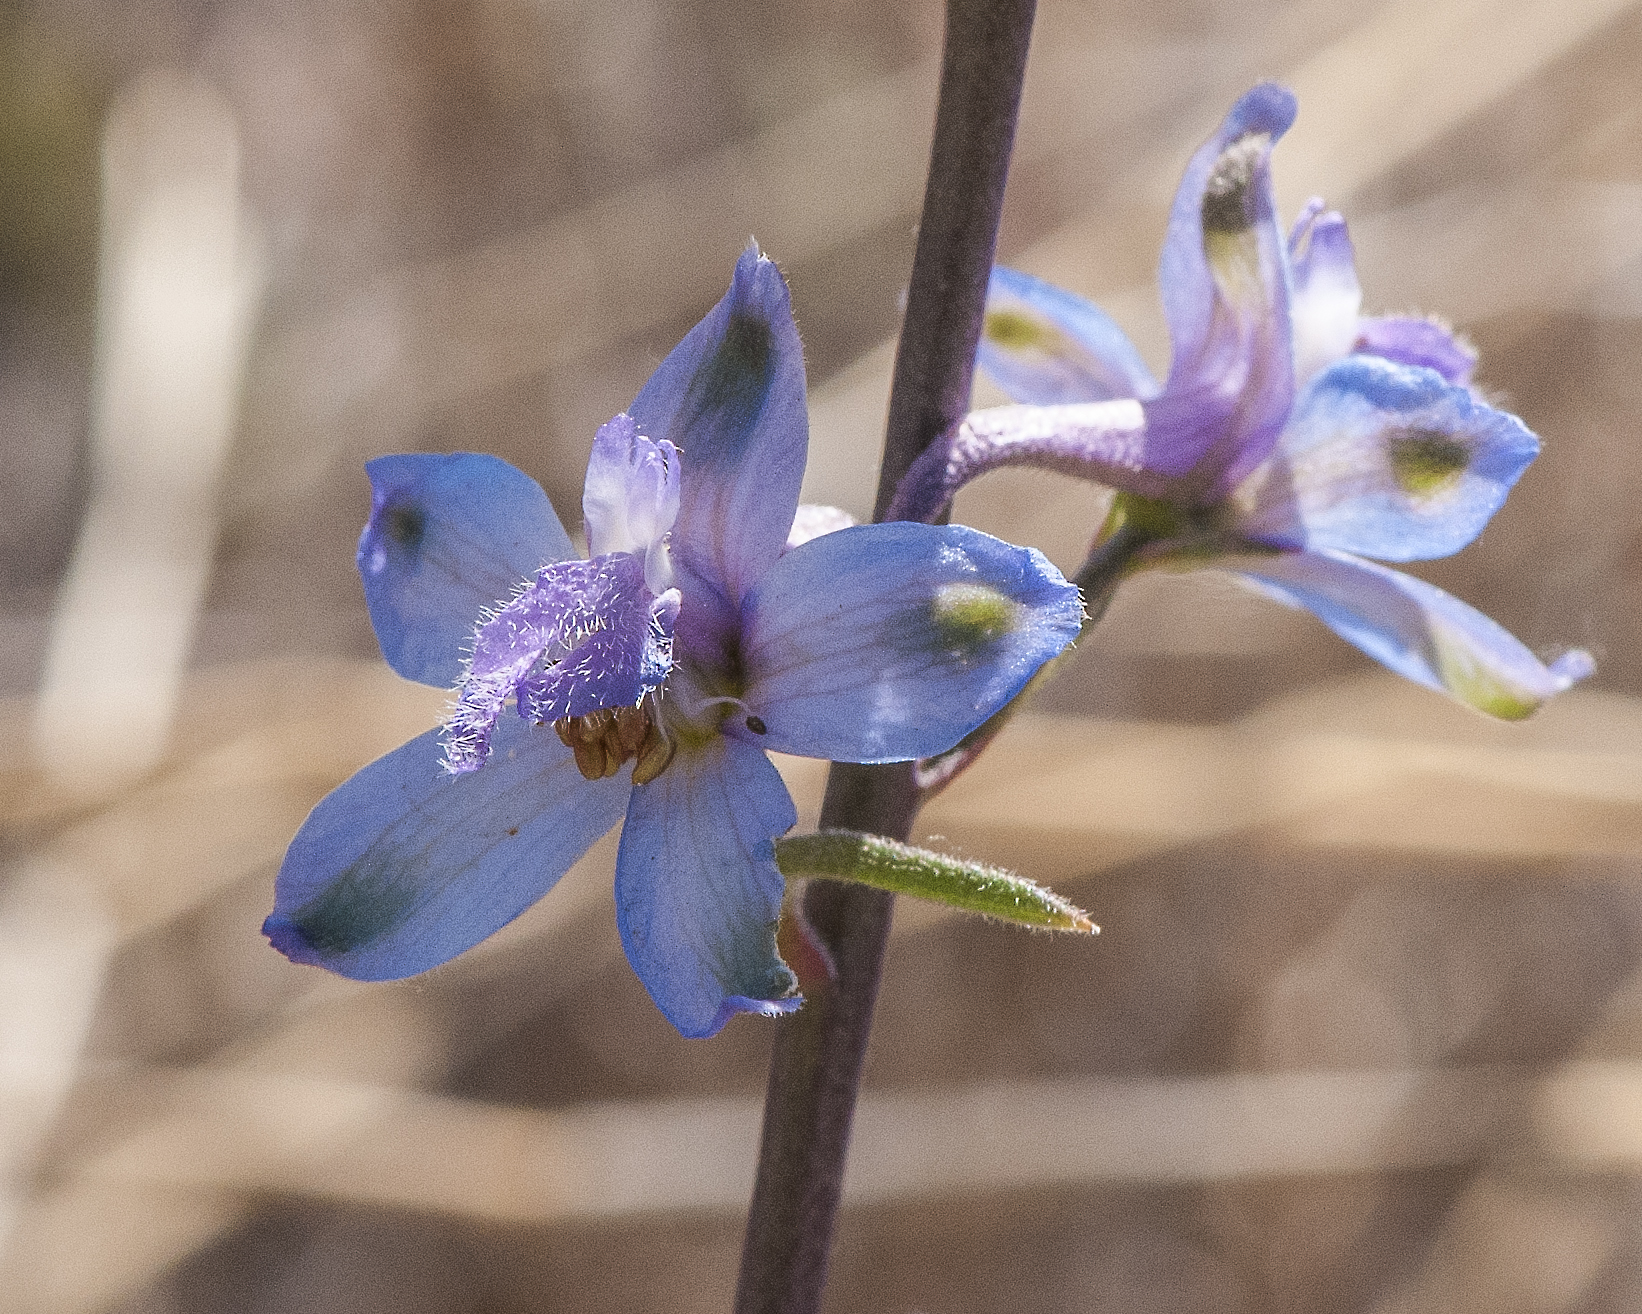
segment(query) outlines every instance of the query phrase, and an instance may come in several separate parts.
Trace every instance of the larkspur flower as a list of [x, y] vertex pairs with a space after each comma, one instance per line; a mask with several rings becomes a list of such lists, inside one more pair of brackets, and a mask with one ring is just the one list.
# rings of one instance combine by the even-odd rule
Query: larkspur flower
[[628, 959], [661, 1010], [685, 1036], [712, 1035], [736, 1012], [784, 1013], [800, 1002], [774, 936], [783, 889], [772, 842], [796, 822], [793, 804], [765, 749], [862, 763], [912, 759], [946, 749], [1011, 698], [1041, 664], [1075, 638], [1083, 615], [1079, 595], [1040, 554], [960, 526], [889, 524], [840, 528], [837, 516], [795, 515], [807, 444], [803, 362], [785, 285], [775, 266], [751, 248], [738, 262], [730, 292], [661, 364], [630, 408], [597, 435], [583, 500], [591, 559], [578, 560], [542, 489], [502, 460], [473, 454], [392, 456], [370, 463], [374, 505], [358, 553], [372, 619], [386, 660], [404, 677], [459, 689], [450, 721], [365, 767], [318, 804], [287, 851], [265, 933], [286, 956], [360, 979], [397, 979], [438, 965], [490, 935], [545, 893], [594, 840], [625, 818], [615, 874], [618, 923]]
[[1118, 495], [1095, 550], [1120, 551], [1123, 573], [1153, 567], [1219, 569], [1278, 601], [1310, 610], [1339, 635], [1398, 673], [1502, 718], [1520, 718], [1591, 671], [1590, 655], [1576, 649], [1546, 665], [1495, 622], [1431, 585], [1372, 560], [1406, 562], [1450, 555], [1475, 539], [1538, 450], [1538, 440], [1516, 417], [1491, 407], [1468, 386], [1476, 355], [1439, 321], [1414, 317], [1365, 317], [1346, 223], [1316, 199], [1306, 206], [1286, 243], [1279, 232], [1269, 170], [1271, 149], [1296, 116], [1292, 93], [1267, 83], [1246, 94], [1189, 164], [1171, 209], [1159, 280], [1173, 348], [1172, 369], [1161, 388], [1118, 326], [1093, 304], [1039, 280], [1001, 267], [993, 272], [979, 362], [1019, 404], [975, 413], [923, 455], [901, 486], [891, 514], [932, 520], [960, 486], [988, 470], [1011, 464], [1055, 470], [1109, 485]]

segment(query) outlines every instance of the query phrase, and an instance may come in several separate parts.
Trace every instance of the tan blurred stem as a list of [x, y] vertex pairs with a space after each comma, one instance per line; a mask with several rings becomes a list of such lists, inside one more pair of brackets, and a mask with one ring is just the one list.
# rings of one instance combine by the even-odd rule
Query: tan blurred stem
[[[882, 517], [902, 476], [923, 449], [966, 411], [1034, 17], [1036, 0], [948, 0], [941, 78], [933, 145], [903, 329], [898, 348], [874, 519]], [[803, 903], [806, 919], [833, 956], [837, 978], [780, 1028], [773, 1057], [755, 1182], [735, 1305], [736, 1314], [815, 1314], [821, 1303], [856, 1098], [892, 914], [893, 894], [819, 879], [811, 883]], [[906, 840], [921, 799], [910, 764], [886, 766], [832, 765], [820, 825]]]
[[262, 285], [258, 241], [239, 196], [239, 132], [229, 106], [209, 84], [182, 74], [150, 70], [114, 99], [103, 141], [103, 215], [90, 500], [55, 611], [33, 729], [35, 753], [60, 786], [91, 794], [152, 768], [164, 753], [217, 540], [217, 483], [233, 435], [247, 352]]

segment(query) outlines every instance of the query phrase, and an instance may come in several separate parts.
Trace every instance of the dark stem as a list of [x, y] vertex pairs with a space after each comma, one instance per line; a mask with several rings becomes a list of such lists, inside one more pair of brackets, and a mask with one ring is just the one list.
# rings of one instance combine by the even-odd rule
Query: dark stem
[[[891, 395], [885, 448], [874, 515], [881, 519], [902, 476], [923, 449], [967, 411], [1036, 0], [947, 0], [945, 44], [931, 163]], [[809, 986], [806, 1006], [779, 1027], [768, 1086], [758, 1172], [749, 1214], [735, 1307], [736, 1314], [815, 1314], [821, 1306], [854, 1109], [893, 909], [893, 896], [867, 888], [822, 880], [810, 882], [803, 905], [807, 920], [831, 951], [838, 973], [831, 985]], [[908, 839], [920, 799], [909, 764], [880, 766], [832, 765], [820, 825]]]

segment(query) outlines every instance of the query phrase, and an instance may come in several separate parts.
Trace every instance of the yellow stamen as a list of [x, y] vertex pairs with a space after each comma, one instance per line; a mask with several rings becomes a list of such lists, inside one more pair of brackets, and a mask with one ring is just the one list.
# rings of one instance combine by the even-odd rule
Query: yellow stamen
[[635, 759], [634, 784], [645, 784], [659, 776], [671, 761], [674, 747], [654, 722], [651, 700], [647, 700], [638, 707], [627, 706], [596, 711], [580, 717], [566, 718], [554, 722], [554, 729], [561, 741], [572, 750], [578, 770], [589, 781], [614, 776], [625, 762]]

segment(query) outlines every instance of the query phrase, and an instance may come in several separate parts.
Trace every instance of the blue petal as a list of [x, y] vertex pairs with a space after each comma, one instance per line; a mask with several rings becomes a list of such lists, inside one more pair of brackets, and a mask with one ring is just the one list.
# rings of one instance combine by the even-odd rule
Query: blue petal
[[1445, 693], [1487, 714], [1509, 720], [1525, 718], [1548, 699], [1591, 673], [1594, 664], [1584, 651], [1572, 650], [1547, 666], [1496, 622], [1430, 584], [1374, 563], [1333, 552], [1308, 552], [1233, 559], [1216, 564], [1235, 571], [1260, 591], [1290, 605], [1309, 610], [1343, 638], [1403, 677]]
[[1404, 316], [1364, 317], [1359, 322], [1355, 350], [1401, 363], [1433, 369], [1453, 384], [1468, 384], [1477, 361], [1477, 352], [1449, 327], [1435, 319]]
[[508, 596], [543, 564], [574, 556], [573, 549], [547, 497], [536, 482], [498, 457], [458, 452], [452, 455], [408, 454], [377, 458], [366, 465], [373, 491], [371, 516], [360, 538], [357, 557], [372, 623], [385, 659], [402, 677], [447, 688], [460, 678], [464, 653], [482, 611]]
[[796, 811], [781, 779], [762, 751], [714, 735], [698, 746], [683, 745], [660, 777], [634, 790], [618, 854], [616, 889], [618, 928], [631, 965], [664, 1015], [686, 1037], [712, 1036], [737, 1012], [780, 1013], [797, 1008], [796, 980], [776, 950], [776, 931], [784, 884], [774, 858], [773, 840], [796, 824]]
[[1159, 387], [1136, 349], [1115, 322], [1093, 303], [1029, 275], [999, 266], [991, 273], [984, 325], [976, 360], [1014, 401], [1044, 405], [1154, 396]]
[[934, 522], [960, 488], [991, 470], [1009, 466], [1049, 470], [1148, 497], [1168, 499], [1177, 484], [1152, 470], [1144, 407], [1133, 399], [1048, 406], [1015, 405], [972, 412], [956, 427], [925, 448], [899, 483], [885, 520]]
[[749, 248], [738, 261], [730, 291], [668, 356], [642, 389], [630, 412], [650, 439], [671, 441], [682, 453], [683, 469], [678, 516], [672, 534], [672, 548], [685, 570], [686, 618], [694, 606], [691, 581], [718, 592], [734, 608], [759, 575], [781, 554], [793, 521], [806, 459], [808, 436], [803, 356], [785, 284], [775, 264]]
[[900, 523], [853, 527], [809, 542], [781, 559], [747, 601], [742, 644], [746, 714], [726, 718], [723, 732], [783, 752], [855, 762], [882, 762], [926, 757], [945, 751], [1010, 700], [1043, 663], [1063, 650], [1079, 634], [1083, 613], [1080, 595], [1038, 551], [1011, 545], [966, 527]]
[[1273, 457], [1234, 496], [1239, 532], [1276, 545], [1338, 549], [1394, 561], [1426, 559], [1454, 553], [1476, 538], [1538, 451], [1538, 439], [1514, 416], [1491, 408], [1430, 370], [1400, 366], [1376, 357], [1355, 355], [1330, 367], [1303, 393]]
[[1321, 199], [1312, 199], [1303, 210], [1290, 234], [1291, 283], [1290, 300], [1295, 378], [1302, 387], [1318, 372], [1349, 354], [1357, 343], [1362, 295], [1355, 269], [1354, 251], [1344, 219], [1336, 212], [1326, 210]]
[[1276, 438], [1293, 397], [1286, 245], [1277, 227], [1269, 167], [1271, 147], [1293, 121], [1297, 104], [1288, 90], [1267, 82], [1247, 93], [1189, 163], [1173, 204], [1160, 267], [1160, 285], [1173, 345], [1171, 369], [1162, 397], [1147, 403], [1149, 429], [1159, 471], [1176, 476], [1193, 475], [1201, 485], [1200, 499], [1208, 502], [1259, 464]]
[[316, 805], [286, 853], [277, 881], [274, 911], [262, 928], [276, 948], [296, 962], [318, 965], [355, 979], [380, 980], [406, 977], [439, 965], [488, 937], [544, 895], [587, 848], [620, 819], [631, 789], [627, 773], [599, 781], [585, 781], [554, 733], [510, 718], [497, 730], [496, 755], [483, 771], [452, 777], [441, 766], [437, 730], [424, 734], [359, 771]]
[[520, 716], [540, 723], [581, 716], [603, 709], [635, 705], [664, 682], [671, 665], [673, 624], [678, 612], [678, 593], [670, 590], [659, 600], [646, 588], [644, 560], [630, 553], [618, 552], [588, 560], [562, 561], [542, 568], [535, 579], [480, 625], [474, 638], [472, 658], [462, 678], [456, 706], [446, 726], [446, 763], [452, 772], [477, 771], [489, 757], [491, 735], [508, 698], [516, 697]]

